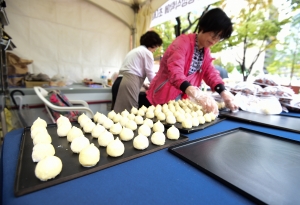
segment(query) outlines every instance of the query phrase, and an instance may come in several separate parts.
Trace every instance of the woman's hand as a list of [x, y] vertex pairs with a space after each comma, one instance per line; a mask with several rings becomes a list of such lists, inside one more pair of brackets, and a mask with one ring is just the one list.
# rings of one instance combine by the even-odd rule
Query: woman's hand
[[236, 111], [240, 108], [239, 107], [236, 103], [234, 99], [234, 95], [230, 92], [226, 90], [222, 91], [224, 92], [220, 92], [222, 93], [220, 94], [224, 102], [226, 107], [230, 109], [232, 111]]

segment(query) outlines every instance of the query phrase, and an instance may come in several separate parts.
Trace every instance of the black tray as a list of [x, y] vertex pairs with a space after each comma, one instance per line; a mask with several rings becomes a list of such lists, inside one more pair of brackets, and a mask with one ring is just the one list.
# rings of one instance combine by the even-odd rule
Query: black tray
[[[33, 141], [30, 135], [30, 128], [25, 128], [23, 134], [20, 148], [18, 164], [16, 173], [14, 190], [16, 196], [20, 196], [32, 192], [58, 184], [70, 180], [110, 167], [127, 161], [165, 148], [175, 144], [183, 142], [188, 140], [188, 137], [181, 135], [178, 140], [170, 140], [166, 138], [166, 142], [163, 146], [159, 146], [152, 144], [149, 137], [149, 147], [144, 150], [138, 150], [133, 147], [133, 139], [127, 142], [123, 142], [125, 146], [125, 151], [123, 155], [116, 158], [108, 156], [106, 152], [106, 148], [100, 147], [98, 143], [98, 139], [92, 137], [91, 134], [85, 134], [86, 137], [100, 149], [100, 160], [96, 166], [88, 168], [81, 166], [79, 162], [79, 155], [72, 152], [70, 148], [70, 142], [68, 142], [66, 137], [62, 138], [58, 137], [56, 124], [52, 124], [47, 127], [48, 132], [52, 138], [52, 144], [55, 149], [55, 156], [58, 156], [62, 160], [63, 166], [62, 172], [55, 178], [47, 181], [41, 181], [36, 177], [34, 172], [36, 164], [32, 160], [31, 153], [32, 155]], [[73, 125], [80, 127], [78, 123]], [[135, 136], [137, 136], [137, 131], [135, 131]]]
[[[175, 123], [174, 126], [179, 129], [179, 130], [181, 133], [185, 133], [186, 134], [191, 133], [202, 130], [208, 127], [218, 123], [226, 119], [217, 118], [213, 121], [208, 123], [207, 121], [205, 124], [200, 124], [199, 126], [193, 127], [189, 129], [185, 128], [182, 127], [181, 123]], [[172, 124], [169, 124], [165, 121], [161, 121], [162, 125], [163, 123], [165, 127], [168, 128], [172, 126]]]
[[298, 117], [282, 115], [267, 115], [248, 112], [240, 110], [239, 112], [234, 113], [226, 111], [219, 112], [221, 113], [218, 116], [236, 120], [241, 120], [246, 121], [252, 123], [263, 125], [279, 129], [295, 132], [300, 133], [300, 120]]
[[276, 136], [243, 128], [235, 129], [180, 144], [175, 146], [169, 147], [169, 151], [180, 158], [238, 191], [258, 203], [277, 204], [299, 204], [300, 200], [299, 189], [300, 191], [300, 142], [283, 138]]

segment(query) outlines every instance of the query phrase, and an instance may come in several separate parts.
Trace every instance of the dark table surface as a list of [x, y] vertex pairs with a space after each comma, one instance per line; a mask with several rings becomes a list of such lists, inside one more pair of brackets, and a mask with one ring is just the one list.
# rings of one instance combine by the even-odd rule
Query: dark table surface
[[[21, 136], [23, 129], [18, 129], [7, 134], [5, 138], [2, 150], [2, 196], [2, 204], [12, 205], [17, 204], [57, 204], [160, 204], [254, 204], [254, 202], [222, 183], [204, 173], [170, 153], [167, 148], [153, 153], [82, 177], [72, 180], [38, 191], [18, 197], [14, 197], [14, 185], [15, 175], [18, 159]], [[255, 125], [229, 120], [224, 121], [200, 131], [191, 134], [187, 134], [190, 140], [196, 139], [238, 127], [242, 127], [294, 140], [300, 141], [300, 134], [295, 133], [262, 126]]]

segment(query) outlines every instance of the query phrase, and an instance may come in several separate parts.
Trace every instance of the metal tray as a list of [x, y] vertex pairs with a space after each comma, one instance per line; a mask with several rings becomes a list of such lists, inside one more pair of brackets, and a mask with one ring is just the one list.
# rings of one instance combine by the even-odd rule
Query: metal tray
[[219, 117], [223, 117], [236, 120], [241, 120], [246, 121], [252, 123], [263, 125], [279, 129], [295, 132], [300, 133], [300, 120], [298, 117], [282, 115], [267, 115], [248, 112], [240, 110], [239, 112], [234, 113], [226, 111], [224, 111], [220, 112]]
[[175, 155], [204, 172], [212, 176], [258, 203], [275, 204], [299, 204], [300, 198], [299, 192], [300, 188], [300, 180], [299, 176], [300, 170], [300, 142], [283, 138], [276, 136], [256, 131], [243, 128], [238, 128], [213, 135], [208, 136], [200, 139], [194, 140], [170, 147], [168, 150]]
[[[226, 119], [217, 118], [213, 121], [208, 123], [207, 122], [204, 124], [202, 125], [201, 123], [199, 126], [190, 128], [191, 129], [183, 128], [181, 124], [182, 123], [175, 123], [174, 126], [179, 129], [179, 130], [181, 133], [185, 133], [186, 134], [191, 133], [202, 130], [208, 127], [218, 123]], [[166, 121], [162, 121], [162, 125], [163, 123], [165, 127], [168, 128], [172, 126], [172, 124], [168, 124]]]
[[[100, 149], [100, 160], [96, 166], [88, 168], [81, 166], [78, 158], [78, 154], [73, 153], [70, 147], [71, 143], [67, 141], [66, 137], [62, 138], [58, 137], [56, 124], [47, 125], [48, 132], [52, 138], [52, 143], [55, 149], [55, 155], [59, 157], [62, 160], [63, 166], [62, 172], [55, 178], [47, 181], [41, 181], [36, 177], [34, 172], [36, 164], [32, 160], [31, 153], [32, 155], [33, 142], [30, 135], [30, 128], [28, 127], [24, 129], [20, 149], [17, 169], [15, 179], [14, 191], [16, 196], [20, 196], [32, 192], [52, 186], [57, 184], [83, 176], [133, 159], [165, 148], [188, 140], [188, 137], [181, 134], [179, 140], [172, 140], [166, 139], [166, 143], [162, 146], [158, 146], [151, 143], [149, 138], [149, 147], [144, 150], [138, 150], [133, 147], [133, 139], [127, 142], [123, 142], [125, 146], [125, 151], [123, 155], [116, 158], [108, 156], [105, 148], [99, 146], [97, 139], [92, 137], [91, 134], [85, 134], [86, 137]], [[80, 127], [79, 124], [72, 124], [78, 127]], [[135, 136], [137, 136], [137, 131], [135, 131]]]

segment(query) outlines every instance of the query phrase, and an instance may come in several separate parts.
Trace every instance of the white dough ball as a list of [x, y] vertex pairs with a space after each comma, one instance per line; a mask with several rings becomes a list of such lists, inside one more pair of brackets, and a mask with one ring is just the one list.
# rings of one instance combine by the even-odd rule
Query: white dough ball
[[147, 137], [143, 135], [139, 135], [135, 137], [133, 141], [133, 145], [135, 149], [142, 150], [146, 149], [149, 145], [149, 141]]
[[113, 120], [113, 119], [116, 114], [114, 110], [113, 110], [109, 112], [107, 116], [109, 119]]
[[81, 129], [75, 126], [73, 126], [69, 131], [67, 134], [67, 140], [70, 142], [72, 142], [74, 139], [83, 135], [83, 133]]
[[147, 110], [146, 114], [146, 118], [154, 118], [154, 112], [151, 110]]
[[118, 112], [113, 118], [113, 122], [116, 123], [121, 122], [119, 121], [123, 118], [122, 117]]
[[34, 128], [31, 132], [31, 138], [34, 139], [37, 134], [41, 132], [44, 133], [48, 133], [47, 129], [44, 127], [34, 127]]
[[81, 124], [81, 121], [84, 119], [89, 118], [84, 114], [86, 113], [82, 113], [77, 119], [78, 123]]
[[86, 123], [83, 128], [84, 132], [87, 133], [91, 133], [94, 128], [96, 125], [93, 121], [89, 121], [91, 122]]
[[182, 114], [177, 115], [176, 120], [177, 122], [181, 123], [185, 120], [185, 116], [181, 113]]
[[50, 144], [52, 142], [52, 138], [51, 137], [48, 133], [49, 132], [45, 133], [47, 132], [39, 132], [33, 139], [33, 144], [35, 145], [41, 143], [46, 143]]
[[151, 142], [156, 145], [164, 145], [165, 143], [166, 138], [164, 134], [165, 133], [159, 132], [154, 132], [151, 137]]
[[115, 123], [115, 124], [111, 126], [110, 131], [113, 135], [116, 135], [121, 133], [122, 129], [122, 127], [120, 123], [118, 122], [119, 123]]
[[192, 120], [192, 126], [196, 127], [199, 126], [199, 121], [198, 117], [193, 117]]
[[153, 127], [153, 131], [156, 132], [164, 132], [164, 126], [159, 120], [155, 123], [154, 123]]
[[53, 156], [55, 154], [55, 150], [52, 144], [48, 143], [38, 143], [40, 144], [36, 144], [33, 148], [32, 154], [32, 158], [33, 162], [38, 162], [48, 156]]
[[199, 124], [205, 124], [205, 120], [204, 116], [198, 116]]
[[125, 147], [123, 143], [120, 141], [118, 137], [117, 138], [108, 144], [106, 150], [108, 155], [112, 157], [117, 157], [121, 156], [124, 152], [125, 151]]
[[176, 123], [176, 119], [175, 116], [171, 115], [168, 115], [166, 119], [166, 122], [169, 124], [175, 124]]
[[76, 138], [72, 141], [70, 146], [72, 151], [75, 153], [78, 153], [83, 149], [90, 144], [89, 139], [82, 135], [82, 136]]
[[59, 124], [57, 128], [57, 135], [60, 137], [66, 137], [69, 131], [71, 130], [72, 126], [70, 122], [66, 122]]
[[131, 111], [131, 115], [132, 114], [136, 115], [138, 113], [138, 109], [136, 107], [132, 107]]
[[138, 115], [136, 116], [135, 117], [134, 121], [135, 121], [137, 125], [139, 125], [143, 124], [143, 117]]
[[148, 108], [144, 105], [141, 105], [143, 106], [139, 109], [141, 109], [145, 112], [146, 112]]
[[93, 136], [91, 137], [98, 138], [102, 132], [106, 131], [106, 130], [102, 125], [98, 124], [97, 124], [92, 131], [91, 135]]
[[151, 129], [153, 126], [153, 121], [150, 119], [146, 118], [143, 123], [144, 124], [148, 125]]
[[212, 112], [209, 113], [211, 117], [212, 122], [213, 121], [216, 119], [216, 115]]
[[124, 127], [123, 128], [120, 134], [120, 136], [121, 140], [125, 141], [129, 141], [130, 140], [134, 137], [134, 133], [131, 129]]
[[188, 128], [192, 128], [192, 120], [190, 118], [186, 118], [182, 123], [182, 127], [185, 128], [190, 129]]
[[104, 122], [108, 119], [104, 114], [100, 114], [100, 115], [97, 120], [98, 123], [102, 125], [103, 125]]
[[54, 178], [61, 172], [62, 168], [62, 163], [61, 159], [55, 156], [49, 156], [43, 159], [38, 162], [35, 168], [35, 176], [42, 181], [46, 181], [50, 179]]
[[196, 112], [198, 116], [198, 117], [203, 116], [203, 112], [201, 110], [197, 110]]
[[96, 113], [93, 117], [94, 122], [97, 122], [99, 117], [101, 116], [101, 113], [97, 112]]
[[86, 116], [86, 117], [82, 119], [80, 123], [79, 123], [81, 127], [83, 127], [87, 124], [91, 122], [92, 122], [92, 120]]
[[106, 129], [110, 129], [110, 128], [114, 123], [111, 119], [107, 118], [103, 124], [103, 125]]
[[131, 120], [129, 120], [126, 124], [125, 126], [130, 129], [134, 131], [135, 130], [137, 129], [137, 125], [135, 121]]
[[140, 116], [144, 116], [145, 115], [145, 111], [144, 110], [140, 108], [138, 111], [137, 115]]
[[180, 137], [180, 133], [178, 129], [179, 128], [176, 128], [173, 124], [171, 127], [167, 129], [167, 138], [169, 139], [176, 140]]
[[58, 126], [63, 123], [63, 124], [67, 122], [71, 123], [70, 122], [69, 119], [66, 117], [62, 115], [60, 115], [60, 116], [57, 120], [57, 122], [56, 120], [57, 126]]
[[124, 117], [126, 117], [130, 114], [127, 110], [126, 108], [125, 110], [121, 112], [121, 116]]
[[79, 162], [82, 166], [86, 167], [90, 167], [94, 166], [99, 162], [100, 158], [100, 152], [98, 148], [92, 143], [86, 147], [84, 149], [83, 148], [79, 154]]
[[159, 112], [157, 115], [157, 119], [161, 121], [162, 121], [166, 120], [166, 116], [163, 112]]
[[209, 113], [205, 113], [207, 114], [204, 114], [205, 121], [207, 122], [211, 122], [212, 121], [211, 116]]
[[106, 130], [103, 132], [102, 132], [98, 138], [98, 144], [103, 147], [106, 147], [110, 142], [114, 140], [114, 138], [113, 134], [109, 132]]
[[47, 127], [47, 122], [39, 117], [33, 122], [33, 123], [31, 127], [31, 130], [33, 130], [32, 126], [33, 127], [37, 126], [38, 128], [38, 126]]
[[143, 135], [147, 137], [151, 135], [151, 128], [147, 125], [144, 124], [142, 125], [138, 128], [138, 134], [139, 134]]
[[135, 119], [135, 115], [132, 113], [131, 113], [126, 117], [130, 120], [134, 120]]
[[[162, 111], [158, 109], [156, 109], [154, 110], [154, 114], [157, 118], [159, 114], [162, 113]], [[163, 113], [163, 114], [164, 114], [165, 113]]]
[[126, 124], [129, 120], [127, 117], [122, 117], [122, 119], [120, 121], [121, 126], [125, 126]]

